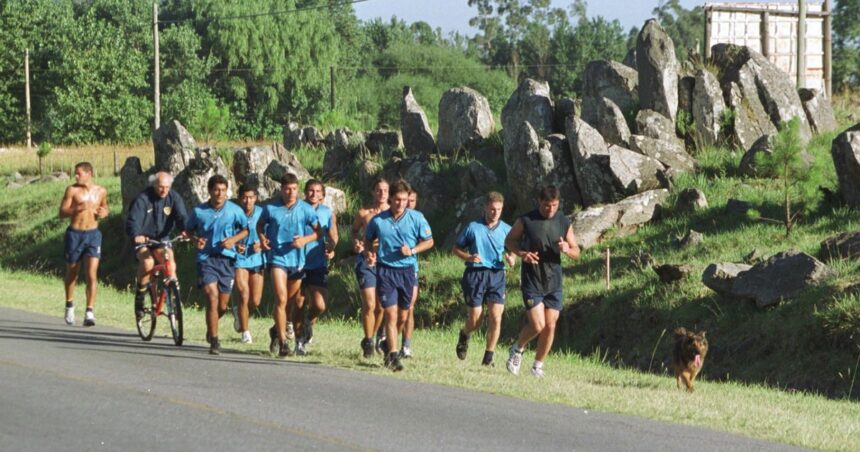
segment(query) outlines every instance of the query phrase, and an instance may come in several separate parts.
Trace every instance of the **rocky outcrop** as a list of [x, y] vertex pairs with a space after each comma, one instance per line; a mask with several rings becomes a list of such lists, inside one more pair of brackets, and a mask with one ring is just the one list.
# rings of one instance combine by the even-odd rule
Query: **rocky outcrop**
[[639, 135], [632, 135], [630, 138], [630, 149], [635, 152], [648, 156], [656, 160], [675, 171], [684, 171], [691, 172], [695, 170], [696, 166], [695, 160], [688, 154], [680, 143], [674, 140], [670, 141], [661, 140]]
[[833, 141], [831, 147], [831, 154], [834, 164], [839, 184], [839, 192], [843, 199], [848, 205], [856, 207], [860, 205], [860, 124], [857, 124], [838, 135]]
[[683, 190], [679, 193], [676, 205], [677, 210], [681, 212], [693, 212], [703, 210], [708, 208], [708, 203], [705, 194], [700, 190], [693, 188], [688, 188]]
[[837, 130], [838, 126], [830, 102], [824, 94], [818, 90], [803, 88], [799, 90], [799, 96], [808, 121], [813, 133], [818, 134], [825, 133]]
[[393, 158], [385, 164], [382, 174], [388, 181], [395, 181], [401, 178], [405, 180], [418, 192], [421, 211], [426, 215], [431, 216], [448, 207], [446, 193], [447, 188], [438, 174], [431, 167], [428, 155], [422, 155], [405, 159]]
[[613, 237], [620, 237], [632, 234], [642, 225], [654, 219], [660, 212], [659, 208], [668, 198], [668, 190], [660, 189], [650, 191], [626, 198], [618, 203], [586, 208], [570, 217], [577, 239], [578, 245], [584, 249], [592, 247], [596, 245], [606, 238], [608, 231], [613, 231]]
[[[748, 119], [757, 123], [768, 121], [775, 127], [796, 117], [800, 120], [800, 138], [806, 142], [811, 136], [811, 131], [799, 97], [794, 85], [793, 78], [788, 76], [766, 58], [747, 47], [730, 44], [717, 44], [712, 47], [712, 58], [721, 73], [720, 82], [725, 92], [731, 83], [736, 83], [739, 92], [733, 92], [726, 96], [728, 105], [736, 110], [735, 125], [741, 118], [741, 110], [745, 110]], [[745, 138], [748, 143], [740, 143], [745, 148], [749, 148], [749, 139], [756, 140], [760, 135]], [[765, 117], [759, 117], [763, 113]]]
[[491, 109], [486, 98], [475, 90], [467, 87], [449, 89], [442, 95], [439, 106], [439, 122], [438, 147], [440, 154], [451, 155], [467, 146], [483, 140], [490, 136], [495, 127]]
[[[692, 119], [693, 111], [693, 103], [696, 78], [688, 75], [680, 77], [678, 88], [678, 112], [684, 112], [688, 118]], [[679, 117], [682, 113], [678, 113]]]
[[327, 186], [325, 188], [325, 196], [322, 203], [330, 208], [335, 215], [339, 215], [346, 211], [347, 207], [346, 197], [345, 192], [335, 187]]
[[466, 167], [462, 173], [461, 178], [461, 184], [460, 189], [462, 193], [478, 195], [482, 194], [494, 189], [498, 183], [498, 177], [492, 170], [481, 163], [477, 161], [471, 161]]
[[576, 117], [569, 117], [566, 126], [566, 135], [570, 151], [571, 159], [578, 186], [584, 205], [589, 206], [596, 204], [609, 203], [613, 202], [619, 197], [616, 192], [612, 178], [608, 170], [609, 164], [609, 153], [608, 148], [602, 136], [592, 127], [584, 121]]
[[436, 152], [436, 143], [426, 115], [423, 109], [418, 103], [414, 96], [410, 87], [404, 87], [400, 116], [403, 145], [406, 151], [406, 156], [412, 156], [424, 153], [430, 154]]
[[554, 123], [553, 125], [555, 133], [564, 133], [565, 129], [565, 123], [569, 117], [577, 115], [577, 101], [569, 97], [563, 97], [555, 104]]
[[751, 265], [727, 262], [723, 263], [714, 263], [709, 265], [704, 271], [702, 277], [702, 282], [709, 288], [722, 295], [732, 296], [732, 288], [735, 280], [740, 273], [748, 270], [753, 267]]
[[638, 35], [636, 45], [636, 54], [637, 68], [639, 75], [639, 99], [641, 108], [653, 110], [668, 118], [674, 125], [678, 104], [678, 77], [680, 66], [676, 58], [673, 41], [656, 20], [652, 19], [647, 21]]
[[357, 153], [351, 142], [353, 134], [349, 129], [344, 128], [335, 130], [326, 140], [327, 151], [324, 156], [322, 169], [325, 177], [333, 179], [345, 177], [352, 168], [353, 161]]
[[404, 145], [400, 132], [396, 131], [379, 130], [368, 133], [365, 143], [366, 148], [371, 154], [380, 155], [387, 160], [396, 151], [402, 149]]
[[[617, 62], [606, 60], [597, 60], [589, 62], [585, 70], [583, 92], [583, 116], [591, 118], [591, 113], [586, 111], [586, 104], [595, 102], [604, 97], [616, 104], [624, 116], [629, 120], [633, 118], [639, 106], [639, 76], [636, 70]], [[629, 122], [627, 126], [633, 126]]]
[[190, 161], [195, 157], [195, 152], [197, 145], [193, 137], [179, 121], [173, 120], [163, 124], [153, 133], [152, 137], [155, 154], [155, 162], [154, 166], [156, 171], [166, 171], [175, 176], [189, 165]]
[[730, 111], [723, 122], [730, 127], [730, 138], [733, 144], [747, 150], [764, 135], [772, 135], [777, 133], [777, 128], [771, 123], [763, 106], [757, 97], [749, 98], [745, 96], [741, 86], [734, 82], [730, 82], [723, 87], [727, 107]]
[[542, 185], [553, 184], [561, 190], [561, 198], [562, 209], [571, 209], [575, 205], [581, 203], [578, 189], [574, 177], [566, 142], [562, 135], [550, 135], [547, 140], [542, 140], [529, 122], [522, 122], [517, 129], [519, 134], [511, 145], [505, 147], [505, 161], [508, 180], [517, 182], [511, 186], [514, 205], [520, 210], [529, 210], [533, 206], [537, 191]]
[[235, 151], [233, 159], [233, 174], [238, 185], [247, 184], [257, 186], [260, 200], [267, 199], [279, 190], [279, 184], [277, 180], [273, 180], [264, 176], [265, 171], [276, 157], [274, 150], [270, 147], [259, 146], [239, 149]]
[[692, 266], [685, 264], [665, 264], [652, 267], [662, 283], [672, 283], [686, 278], [692, 271]]
[[860, 258], [860, 232], [846, 232], [830, 237], [821, 242], [820, 247], [821, 248], [820, 255], [823, 259], [856, 259]]
[[272, 192], [272, 196], [279, 192], [280, 186], [280, 181], [283, 176], [288, 173], [293, 174], [300, 180], [306, 181], [312, 176], [293, 153], [286, 153], [288, 154], [279, 160], [272, 160], [266, 168], [264, 174], [268, 179], [276, 183], [276, 189]]
[[382, 165], [371, 160], [363, 160], [358, 167], [358, 180], [361, 187], [369, 189], [373, 181], [382, 170]]
[[821, 282], [832, 274], [831, 270], [825, 265], [813, 257], [805, 253], [797, 251], [789, 251], [779, 253], [745, 271], [738, 274], [732, 285], [731, 294], [739, 298], [755, 300], [757, 307], [765, 307], [777, 304], [783, 300], [792, 298], [805, 289]]
[[681, 142], [677, 139], [675, 124], [665, 116], [653, 110], [643, 109], [638, 112], [636, 116], [636, 134], [645, 136], [656, 139], [667, 141], [676, 141]]
[[540, 82], [527, 78], [522, 81], [504, 106], [501, 116], [503, 138], [506, 151], [519, 140], [520, 129], [522, 122], [528, 122], [540, 138], [553, 132], [554, 111], [549, 84], [545, 82]]
[[126, 159], [123, 166], [120, 171], [121, 195], [122, 196], [123, 216], [126, 214], [131, 203], [149, 184], [149, 175], [154, 174], [154, 170], [149, 173], [144, 174], [139, 157], [131, 156]]
[[603, 97], [586, 97], [583, 101], [582, 119], [594, 127], [604, 138], [607, 143], [618, 145], [624, 147], [629, 147], [629, 141], [631, 133], [626, 120], [620, 108], [610, 99]]
[[609, 170], [617, 191], [624, 196], [631, 196], [648, 190], [659, 189], [662, 185], [660, 175], [667, 169], [658, 161], [645, 155], [614, 145], [608, 145], [609, 158]]
[[213, 148], [197, 149], [194, 158], [190, 160], [188, 166], [175, 177], [173, 188], [180, 194], [189, 210], [195, 206], [209, 200], [208, 185], [208, 179], [217, 174], [226, 177], [228, 181], [228, 198], [232, 198], [236, 188], [232, 175], [220, 157], [214, 154]]
[[726, 107], [718, 80], [709, 70], [699, 69], [696, 73], [692, 98], [692, 116], [695, 126], [695, 133], [700, 145], [707, 146], [712, 146], [718, 143], [721, 137], [721, 123]]

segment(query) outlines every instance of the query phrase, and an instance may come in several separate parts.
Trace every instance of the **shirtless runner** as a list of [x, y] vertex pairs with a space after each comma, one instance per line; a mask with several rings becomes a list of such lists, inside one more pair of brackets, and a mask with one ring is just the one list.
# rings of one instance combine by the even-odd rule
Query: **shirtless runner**
[[65, 322], [69, 325], [75, 325], [75, 315], [73, 297], [81, 261], [85, 263], [85, 273], [87, 305], [83, 326], [95, 326], [95, 320], [93, 312], [97, 283], [97, 273], [101, 252], [102, 235], [98, 229], [98, 220], [108, 216], [106, 188], [93, 184], [93, 166], [87, 162], [81, 162], [75, 165], [75, 177], [76, 183], [67, 187], [59, 209], [60, 218], [70, 218], [70, 224], [65, 233], [64, 239], [66, 267], [66, 274], [64, 282], [66, 299], [65, 308]]

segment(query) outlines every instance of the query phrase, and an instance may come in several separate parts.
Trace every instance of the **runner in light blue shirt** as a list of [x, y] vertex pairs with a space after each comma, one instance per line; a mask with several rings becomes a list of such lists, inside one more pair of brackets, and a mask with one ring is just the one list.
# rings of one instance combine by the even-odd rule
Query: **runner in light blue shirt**
[[241, 334], [241, 341], [248, 344], [252, 343], [252, 337], [248, 327], [248, 321], [251, 309], [257, 309], [260, 304], [263, 290], [264, 280], [265, 257], [257, 230], [257, 225], [264, 209], [257, 205], [258, 191], [255, 185], [242, 185], [238, 191], [238, 202], [248, 220], [249, 234], [242, 244], [237, 246], [239, 252], [236, 264], [236, 286], [239, 296], [238, 303], [233, 304], [234, 329]]
[[315, 210], [307, 203], [299, 199], [298, 177], [288, 172], [281, 180], [281, 198], [265, 206], [257, 227], [263, 249], [270, 252], [269, 265], [275, 294], [274, 319], [275, 324], [270, 331], [270, 352], [282, 357], [293, 355], [293, 350], [290, 343], [295, 338], [294, 326], [289, 317], [297, 300], [301, 287], [306, 256], [306, 245], [318, 239], [319, 222]]

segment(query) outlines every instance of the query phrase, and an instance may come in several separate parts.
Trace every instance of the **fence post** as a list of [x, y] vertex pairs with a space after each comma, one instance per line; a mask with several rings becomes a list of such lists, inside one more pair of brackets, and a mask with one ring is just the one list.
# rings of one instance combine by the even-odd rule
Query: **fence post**
[[610, 265], [610, 256], [611, 252], [608, 246], [605, 250], [605, 276], [606, 290], [610, 289], [610, 274], [611, 270]]

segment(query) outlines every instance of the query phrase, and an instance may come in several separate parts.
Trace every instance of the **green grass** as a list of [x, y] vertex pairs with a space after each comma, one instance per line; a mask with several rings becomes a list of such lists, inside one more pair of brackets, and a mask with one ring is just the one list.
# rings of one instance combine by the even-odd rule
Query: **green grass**
[[[612, 412], [709, 428], [816, 449], [839, 450], [857, 450], [860, 446], [860, 424], [850, 419], [860, 419], [860, 405], [800, 392], [779, 391], [759, 385], [713, 382], [706, 379], [697, 383], [694, 395], [677, 390], [673, 378], [613, 366], [605, 350], [586, 357], [573, 353], [554, 353], [546, 365], [547, 378], [536, 380], [527, 375], [511, 376], [505, 371], [503, 346], [499, 347], [496, 367], [488, 368], [479, 365], [482, 336], [473, 336], [471, 353], [465, 362], [455, 359], [456, 327], [429, 328], [417, 332], [414, 341], [415, 357], [406, 361], [406, 371], [396, 374], [382, 368], [380, 359], [364, 360], [359, 355], [360, 327], [354, 320], [329, 316], [315, 329], [315, 340], [307, 357], [289, 359], [410, 380], [453, 386], [542, 402], [569, 405], [588, 410]], [[62, 281], [58, 278], [0, 269], [0, 281], [6, 289], [0, 305], [54, 316], [59, 324], [62, 320]], [[98, 324], [133, 330], [131, 293], [101, 286], [97, 300], [96, 311]], [[228, 315], [221, 321], [220, 334], [224, 348], [267, 356], [266, 330], [271, 323], [270, 318], [258, 317], [251, 319], [250, 328], [256, 342], [250, 345], [240, 343], [231, 326], [232, 319]], [[189, 305], [185, 312], [185, 328], [187, 340], [200, 344], [205, 333], [203, 312]], [[155, 341], [170, 343], [168, 330], [163, 321], [158, 326]], [[532, 356], [527, 351], [525, 363], [530, 363]], [[78, 317], [82, 315], [82, 303], [78, 303]]]

